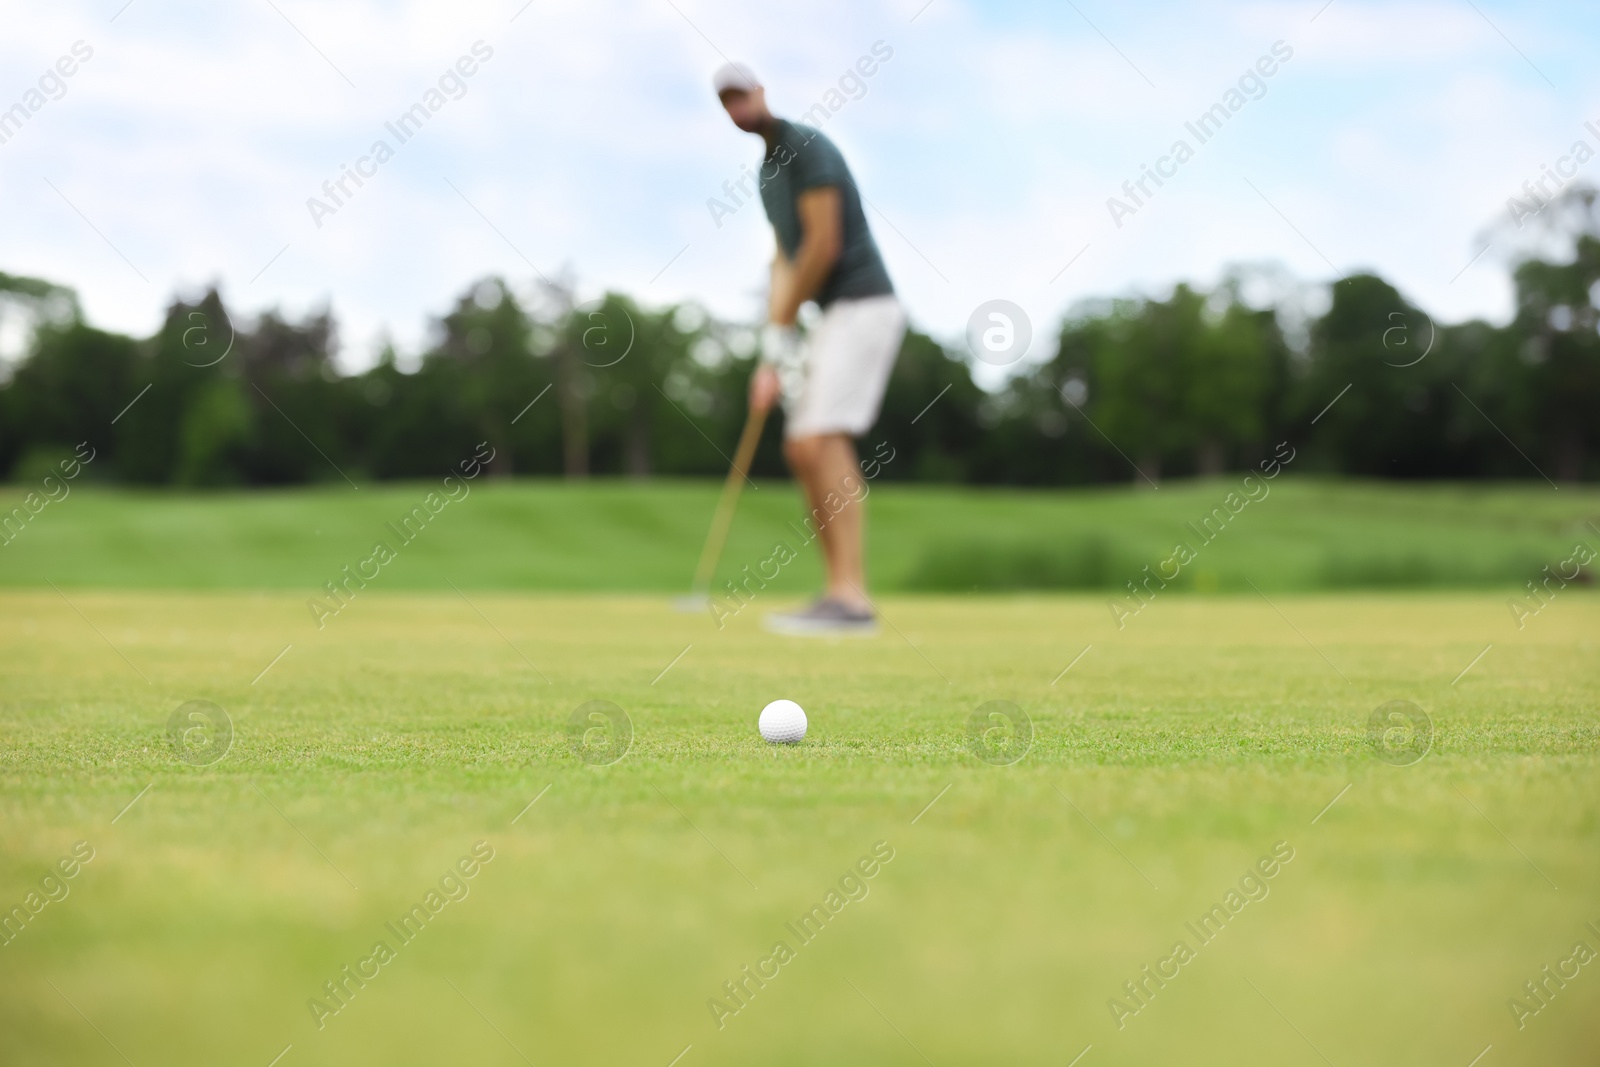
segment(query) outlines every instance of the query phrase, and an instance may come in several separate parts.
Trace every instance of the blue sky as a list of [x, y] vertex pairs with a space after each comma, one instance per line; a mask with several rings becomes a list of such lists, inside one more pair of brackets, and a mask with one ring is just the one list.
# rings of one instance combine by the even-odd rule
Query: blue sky
[[[997, 296], [1022, 304], [1035, 319], [1038, 358], [1064, 310], [1083, 297], [1164, 292], [1177, 279], [1214, 283], [1229, 264], [1276, 262], [1312, 284], [1374, 268], [1444, 321], [1510, 315], [1510, 289], [1501, 248], [1473, 259], [1521, 186], [1600, 128], [1597, 12], [1574, 3], [1530, 7], [1492, 0], [1109, 4], [1103, 0], [994, 4], [931, 0], [740, 4], [708, 0], [464, 1], [448, 4], [244, 0], [238, 4], [97, 0], [7, 7], [0, 49], [0, 111], [25, 101], [43, 73], [82, 40], [94, 53], [0, 148], [0, 194], [6, 207], [0, 270], [45, 276], [76, 287], [96, 324], [139, 333], [157, 325], [168, 297], [217, 281], [230, 305], [251, 314], [276, 305], [294, 314], [329, 302], [342, 323], [345, 365], [365, 366], [384, 335], [415, 351], [455, 295], [483, 273], [501, 273], [519, 287], [566, 272], [586, 294], [614, 286], [656, 304], [692, 299], [733, 318], [754, 316], [772, 239], [757, 204], [715, 222], [706, 202], [759, 155], [759, 142], [728, 125], [708, 87], [724, 55], [753, 64], [781, 115], [806, 112], [878, 41], [894, 53], [823, 129], [841, 145], [872, 208], [868, 217], [915, 324], [953, 342], [976, 305]], [[480, 40], [492, 52], [450, 100], [350, 198], [317, 226], [306, 206]], [[1184, 129], [1280, 41], [1294, 53], [1204, 146]], [[1106, 203], [1183, 136], [1196, 152], [1118, 228]], [[1600, 182], [1600, 158], [1577, 175]]]

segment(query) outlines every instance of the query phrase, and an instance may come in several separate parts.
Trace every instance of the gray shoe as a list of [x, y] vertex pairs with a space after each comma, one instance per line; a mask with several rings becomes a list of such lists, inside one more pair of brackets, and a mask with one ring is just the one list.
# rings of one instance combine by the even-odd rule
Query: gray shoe
[[870, 610], [852, 607], [830, 597], [823, 597], [807, 607], [793, 611], [771, 613], [764, 617], [764, 627], [770, 631], [791, 636], [872, 636], [878, 631], [876, 618]]

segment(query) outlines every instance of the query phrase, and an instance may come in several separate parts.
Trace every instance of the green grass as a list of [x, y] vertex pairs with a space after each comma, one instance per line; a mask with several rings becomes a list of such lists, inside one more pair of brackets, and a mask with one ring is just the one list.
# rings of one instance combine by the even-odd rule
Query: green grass
[[[1600, 960], [1587, 965], [1519, 1030], [1506, 1003], [1581, 940], [1599, 951], [1600, 821], [1600, 597], [1573, 583], [1519, 628], [1506, 600], [1528, 571], [1600, 542], [1593, 489], [1377, 485], [1280, 479], [1123, 628], [1095, 595], [1014, 593], [1025, 585], [1110, 587], [1169, 556], [1173, 541], [1232, 489], [1231, 481], [1055, 494], [878, 485], [871, 499], [873, 570], [888, 626], [877, 639], [789, 643], [760, 631], [759, 614], [796, 601], [818, 578], [810, 548], [720, 630], [708, 614], [673, 614], [666, 595], [686, 585], [716, 494], [711, 484], [475, 484], [319, 629], [306, 602], [429, 491], [424, 484], [199, 496], [83, 486], [42, 510], [0, 554], [0, 918], [83, 840], [95, 856], [0, 952], [0, 1064], [247, 1064], [640, 1064], [999, 1064], [1128, 1064], [1457, 1064], [1584, 1064], [1600, 1044]], [[745, 497], [723, 573], [766, 559], [799, 509], [792, 487], [767, 482]], [[181, 760], [165, 733], [174, 710], [191, 699], [219, 704], [235, 730], [227, 755], [204, 767]], [[620, 763], [588, 765], [570, 747], [569, 716], [593, 699], [625, 708], [634, 736]], [[997, 699], [1027, 712], [1034, 740], [1018, 763], [991, 766], [968, 749], [969, 717]], [[1432, 748], [1414, 766], [1384, 763], [1367, 731], [1375, 708], [1411, 700], [1431, 718]], [[480, 840], [495, 856], [409, 945], [387, 929]], [[1209, 945], [1187, 929], [1281, 841], [1295, 856]], [[895, 855], [809, 944], [787, 929], [881, 841]], [[1119, 1030], [1107, 1002], [1182, 939], [1197, 955]], [[382, 939], [396, 955], [319, 1030], [307, 1002]], [[719, 1030], [706, 1003], [782, 940], [796, 955]], [[774, 749], [755, 735], [758, 708], [781, 695], [803, 703], [813, 726], [803, 745]]]
[[[1158, 491], [1121, 488], [1062, 491], [987, 490], [874, 483], [869, 504], [871, 572], [879, 590], [955, 591], [1048, 588], [1114, 588], [1169, 557], [1180, 539], [1197, 549], [1197, 559], [1180, 573], [1176, 590], [1249, 591], [1247, 580], [1266, 591], [1412, 587], [1514, 587], [1568, 555], [1579, 538], [1600, 549], [1600, 491], [1591, 487], [1403, 485], [1282, 478], [1270, 483], [1270, 495], [1243, 508], [1208, 545], [1190, 530], [1240, 486], [1237, 478], [1169, 483]], [[711, 482], [475, 482], [465, 499], [447, 504], [408, 545], [387, 530], [439, 484], [428, 483], [210, 494], [128, 491], [84, 484], [42, 510], [0, 553], [0, 586], [97, 588], [278, 589], [309, 595], [348, 565], [355, 567], [382, 538], [399, 552], [374, 585], [386, 591], [463, 590], [677, 591], [689, 583], [718, 490]], [[801, 505], [792, 485], [771, 481], [745, 493], [719, 576], [724, 580], [769, 558], [778, 540], [802, 549]], [[806, 550], [775, 579], [774, 591], [801, 592], [818, 582], [815, 552]], [[17, 505], [22, 489], [0, 489], [0, 512]]]
[[[1098, 597], [885, 597], [886, 633], [860, 642], [797, 645], [761, 633], [753, 609], [718, 631], [706, 616], [672, 614], [660, 596], [556, 596], [474, 591], [512, 572], [522, 584], [674, 584], [683, 559], [642, 535], [605, 571], [563, 571], [539, 545], [560, 535], [564, 561], [620, 553], [622, 518], [659, 523], [663, 542], [695, 540], [705, 489], [517, 489], [476, 494], [403, 558], [390, 588], [369, 590], [319, 632], [306, 616], [302, 588], [406, 491], [197, 500], [86, 493], [41, 516], [25, 551], [63, 586], [0, 593], [0, 906], [10, 907], [79, 839], [96, 857], [0, 954], [0, 1064], [219, 1064], [329, 1064], [644, 1064], [752, 1064], [1068, 1064], [1147, 1064], [1466, 1065], [1492, 1044], [1483, 1064], [1586, 1064], [1600, 1045], [1600, 962], [1590, 964], [1519, 1032], [1505, 1002], [1600, 923], [1600, 601], [1572, 587], [1518, 631], [1498, 594], [1164, 596], [1118, 631]], [[496, 858], [320, 1032], [305, 1002], [354, 962], [479, 839]], [[1469, 509], [1504, 541], [1560, 545], [1565, 517], [1513, 492], [1481, 500], [1430, 490], [1432, 514]], [[174, 707], [199, 697], [227, 709], [237, 734], [221, 762], [197, 768], [175, 758], [163, 731]], [[621, 763], [589, 767], [567, 749], [566, 716], [591, 698], [625, 707], [636, 735]], [[983, 764], [965, 748], [968, 715], [1000, 698], [1032, 716], [1033, 747], [1012, 766]], [[1366, 734], [1372, 709], [1403, 698], [1432, 716], [1433, 749], [1414, 767], [1380, 763]], [[1282, 552], [1261, 565], [1285, 584], [1302, 530], [1375, 521], [1376, 494], [1340, 488], [1345, 515], [1259, 514]], [[1295, 858], [1205, 947], [1185, 930], [1281, 840]], [[785, 930], [880, 840], [895, 856], [809, 945]], [[1199, 954], [1119, 1032], [1106, 1003], [1182, 938]], [[797, 955], [719, 1031], [705, 1003], [782, 939]], [[768, 748], [753, 731], [759, 706], [784, 695], [811, 712], [812, 734], [795, 748]], [[1154, 540], [1167, 489], [1147, 497], [1082, 496], [1084, 513], [1123, 516]], [[976, 494], [884, 491], [881, 528]], [[1000, 494], [995, 513], [1055, 509], [1063, 524], [1094, 525], [1066, 503]], [[84, 587], [261, 584], [281, 591], [91, 591]], [[285, 545], [313, 546], [322, 528], [326, 557], [307, 569]], [[1434, 521], [1443, 548], [1472, 543], [1473, 530]], [[470, 595], [394, 591], [450, 577]], [[1390, 496], [1383, 508], [1408, 523], [1419, 503]], [[980, 518], [952, 508], [949, 532], [977, 530]], [[753, 510], [780, 509], [786, 491], [772, 486]], [[562, 520], [561, 500], [585, 502], [583, 519]], [[537, 536], [515, 522], [543, 515]]]

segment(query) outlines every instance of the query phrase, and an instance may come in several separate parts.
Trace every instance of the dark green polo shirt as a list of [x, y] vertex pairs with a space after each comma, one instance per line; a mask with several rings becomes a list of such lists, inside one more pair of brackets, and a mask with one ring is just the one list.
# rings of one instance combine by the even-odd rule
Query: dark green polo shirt
[[812, 127], [777, 119], [777, 137], [760, 170], [760, 190], [764, 208], [784, 254], [792, 260], [797, 253], [803, 233], [797, 210], [797, 198], [804, 190], [833, 185], [840, 193], [842, 240], [841, 254], [813, 299], [824, 308], [835, 299], [868, 297], [893, 293], [893, 287], [869, 229], [858, 190], [841, 153], [831, 140]]

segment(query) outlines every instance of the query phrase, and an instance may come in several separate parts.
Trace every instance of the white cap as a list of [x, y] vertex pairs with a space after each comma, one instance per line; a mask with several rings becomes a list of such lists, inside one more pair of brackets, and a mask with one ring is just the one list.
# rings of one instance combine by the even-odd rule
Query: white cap
[[718, 95], [727, 90], [749, 91], [761, 87], [761, 83], [753, 70], [746, 64], [735, 62], [728, 62], [718, 69], [713, 76], [713, 83], [715, 91]]

